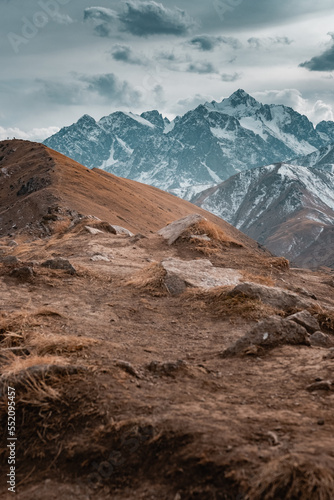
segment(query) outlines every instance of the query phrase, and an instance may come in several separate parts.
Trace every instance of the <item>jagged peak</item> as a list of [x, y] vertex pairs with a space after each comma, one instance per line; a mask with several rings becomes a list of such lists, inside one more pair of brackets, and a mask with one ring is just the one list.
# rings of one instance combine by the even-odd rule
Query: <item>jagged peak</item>
[[77, 124], [82, 124], [87, 123], [96, 124], [96, 122], [94, 118], [87, 114], [84, 114], [77, 122]]

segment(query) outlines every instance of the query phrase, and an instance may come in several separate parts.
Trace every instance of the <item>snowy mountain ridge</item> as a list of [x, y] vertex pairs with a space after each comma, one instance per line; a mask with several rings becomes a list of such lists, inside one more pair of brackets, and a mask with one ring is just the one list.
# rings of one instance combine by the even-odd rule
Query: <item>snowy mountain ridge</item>
[[150, 184], [188, 199], [203, 190], [222, 182], [237, 173], [261, 166], [311, 154], [334, 141], [334, 122], [322, 122], [319, 132], [306, 117], [283, 105], [263, 105], [244, 91], [239, 90], [220, 103], [213, 102], [201, 105], [182, 116], [176, 117], [172, 122], [155, 110], [136, 115], [132, 113], [116, 112], [104, 117], [97, 122], [92, 117], [85, 115], [75, 124], [62, 129], [56, 134], [45, 141], [46, 145], [72, 158], [90, 168], [96, 167], [104, 169], [117, 175]]

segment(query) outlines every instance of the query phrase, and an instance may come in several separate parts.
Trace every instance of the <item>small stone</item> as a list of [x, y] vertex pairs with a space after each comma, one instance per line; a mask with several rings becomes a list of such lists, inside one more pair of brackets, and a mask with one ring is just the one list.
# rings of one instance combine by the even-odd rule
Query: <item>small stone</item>
[[14, 247], [18, 246], [18, 244], [15, 240], [11, 240], [8, 244], [9, 247]]
[[131, 363], [125, 361], [119, 360], [115, 360], [115, 362], [116, 366], [117, 366], [125, 371], [129, 374], [139, 379], [142, 379], [142, 377], [139, 372], [135, 369]]
[[328, 381], [324, 381], [316, 382], [314, 383], [309, 385], [306, 389], [311, 392], [319, 390], [330, 391], [334, 389], [333, 384], [332, 382], [327, 380]]
[[99, 229], [88, 226], [85, 226], [85, 230], [90, 234], [93, 235], [104, 234], [103, 231], [99, 230]]
[[107, 256], [99, 254], [97, 254], [90, 258], [91, 261], [95, 262], [102, 261], [106, 262], [110, 262], [110, 260]]
[[110, 226], [113, 230], [114, 234], [119, 235], [124, 235], [129, 237], [133, 237], [134, 235], [132, 232], [127, 229], [117, 225], [110, 225]]

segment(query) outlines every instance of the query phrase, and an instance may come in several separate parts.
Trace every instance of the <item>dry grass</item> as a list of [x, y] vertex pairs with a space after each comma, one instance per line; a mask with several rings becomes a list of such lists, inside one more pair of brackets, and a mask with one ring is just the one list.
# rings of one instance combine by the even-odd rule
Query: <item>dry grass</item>
[[243, 281], [256, 283], [270, 287], [274, 287], [275, 285], [275, 281], [270, 277], [269, 276], [257, 275], [252, 274], [246, 271], [241, 271], [243, 276]]
[[202, 309], [207, 310], [214, 316], [218, 318], [236, 318], [240, 317], [251, 320], [258, 320], [275, 314], [278, 315], [284, 315], [284, 312], [263, 303], [256, 299], [252, 299], [242, 294], [235, 296], [230, 296], [231, 287], [220, 287], [208, 291], [188, 290], [184, 301], [197, 309]]
[[321, 464], [318, 459], [307, 460], [297, 455], [288, 455], [272, 461], [264, 467], [258, 479], [250, 491], [248, 496], [248, 500], [295, 500], [299, 499], [306, 500], [332, 500], [334, 497], [334, 467], [333, 460], [327, 463]]
[[17, 376], [19, 372], [20, 373], [25, 371], [29, 368], [36, 366], [47, 365], [59, 365], [63, 366], [68, 364], [63, 358], [52, 356], [30, 356], [25, 358], [21, 358], [16, 356], [12, 356], [4, 366], [2, 366], [2, 377], [9, 378]]
[[319, 322], [320, 326], [322, 330], [332, 334], [334, 334], [334, 312], [329, 311], [325, 308], [322, 307], [318, 305], [316, 305], [309, 309], [309, 310], [312, 315], [314, 315]]
[[161, 265], [157, 263], [154, 263], [141, 270], [137, 273], [129, 280], [124, 283], [128, 286], [132, 286], [141, 290], [146, 291], [155, 295], [163, 295], [167, 294], [167, 289], [164, 282], [164, 279], [166, 275], [166, 272]]
[[268, 266], [281, 271], [285, 271], [290, 269], [290, 264], [289, 260], [288, 260], [283, 257], [274, 257], [272, 258], [266, 259], [266, 263]]
[[227, 234], [218, 226], [211, 222], [207, 220], [203, 220], [190, 227], [187, 233], [197, 235], [206, 235], [214, 242], [218, 242], [228, 244], [236, 245], [242, 247], [243, 245], [232, 238]]
[[82, 350], [98, 343], [96, 339], [74, 336], [67, 336], [47, 333], [46, 335], [40, 334], [29, 337], [25, 345], [29, 350], [40, 356], [50, 355], [52, 354], [56, 355], [76, 353], [82, 351]]
[[0, 320], [0, 342], [2, 347], [14, 347], [22, 344], [27, 336], [27, 331], [33, 327], [39, 326], [39, 323], [36, 322], [31, 314], [27, 312], [23, 312], [21, 313], [16, 313], [9, 316], [3, 316]]
[[[191, 226], [185, 231], [180, 239], [181, 240], [189, 242], [194, 245], [196, 250], [206, 256], [217, 256], [228, 247], [242, 248], [244, 246], [232, 238], [218, 226], [207, 220], [203, 220]], [[200, 236], [209, 236], [210, 241], [201, 240], [192, 237], [193, 235]]]
[[59, 220], [56, 221], [52, 224], [51, 229], [53, 234], [57, 236], [61, 236], [65, 234], [68, 230], [70, 227], [72, 222], [71, 219], [67, 218], [69, 219]]

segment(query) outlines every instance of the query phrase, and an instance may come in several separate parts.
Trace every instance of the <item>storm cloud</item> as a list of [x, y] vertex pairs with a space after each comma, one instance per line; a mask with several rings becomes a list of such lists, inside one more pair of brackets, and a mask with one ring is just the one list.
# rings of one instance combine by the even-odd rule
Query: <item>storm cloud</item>
[[332, 46], [320, 55], [314, 57], [310, 60], [300, 64], [300, 67], [304, 67], [310, 71], [327, 72], [334, 71], [334, 33], [329, 33], [333, 41]]

